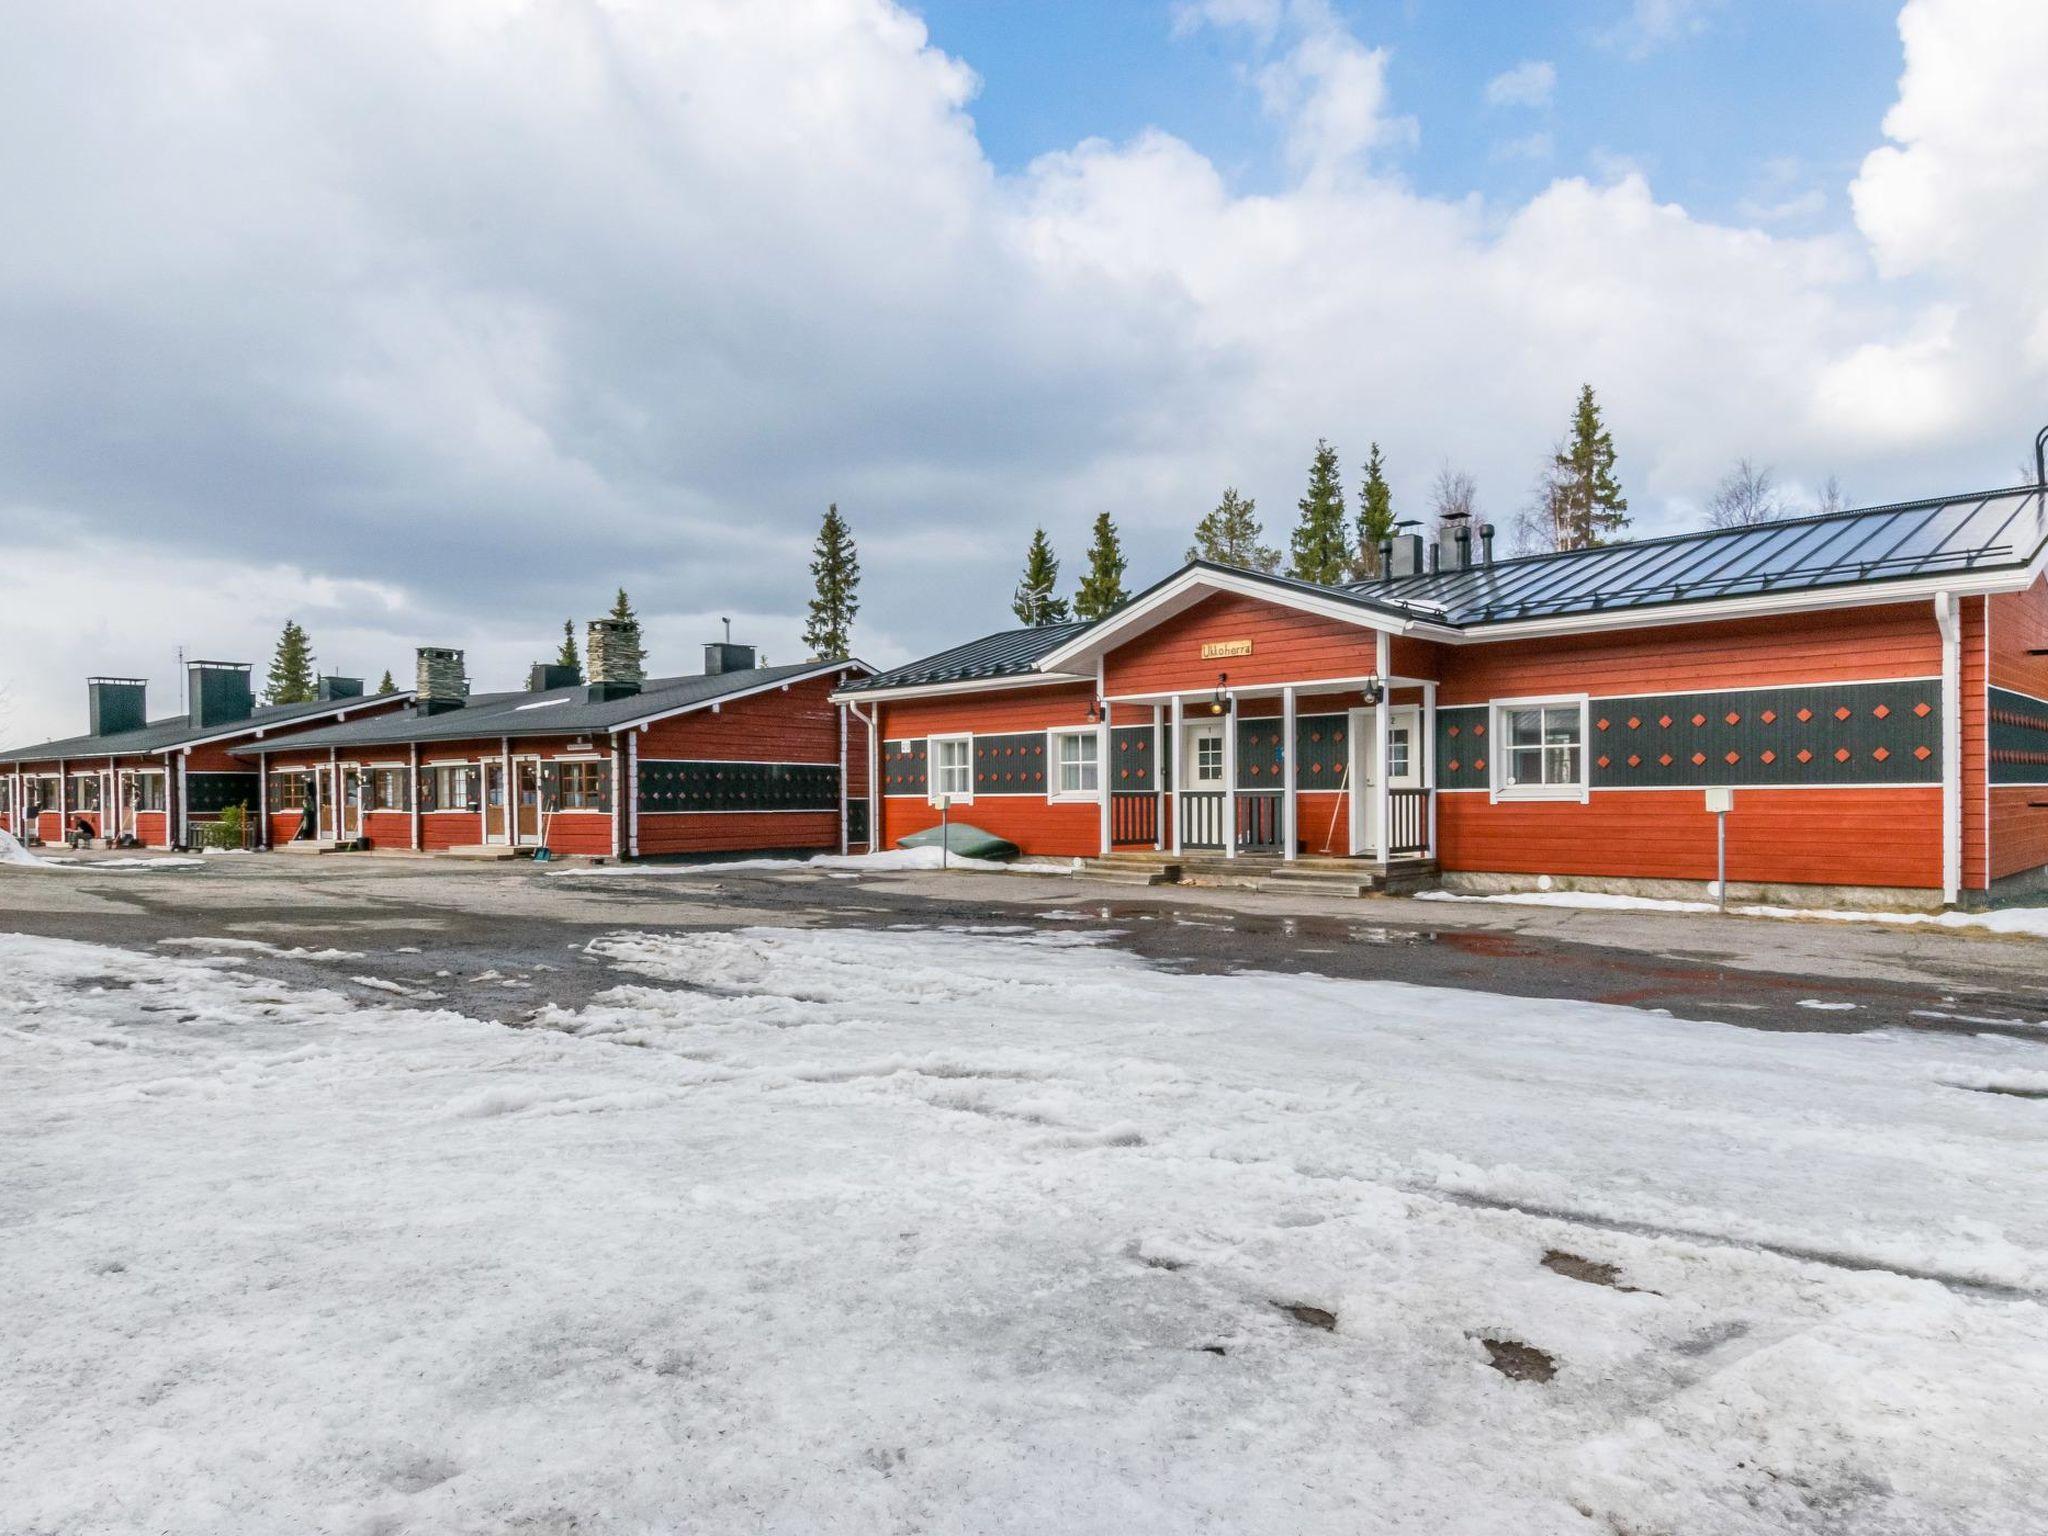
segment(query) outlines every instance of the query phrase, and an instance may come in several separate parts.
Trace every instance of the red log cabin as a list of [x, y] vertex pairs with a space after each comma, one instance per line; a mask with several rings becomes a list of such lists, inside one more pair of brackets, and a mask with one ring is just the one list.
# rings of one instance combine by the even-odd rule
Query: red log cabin
[[257, 774], [259, 819], [266, 846], [302, 850], [344, 848], [510, 856], [544, 846], [556, 854], [622, 858], [755, 852], [838, 852], [865, 843], [864, 802], [846, 805], [845, 785], [865, 779], [865, 741], [848, 739], [832, 692], [871, 672], [857, 660], [762, 667], [750, 646], [709, 644], [700, 676], [643, 677], [636, 627], [603, 619], [588, 627], [589, 682], [564, 666], [536, 665], [524, 690], [471, 695], [461, 651], [423, 647], [410, 708], [277, 740], [245, 743], [235, 753]]
[[1779, 900], [1973, 904], [2042, 886], [2048, 873], [2048, 480], [2039, 485], [1559, 553], [1494, 560], [1491, 529], [1450, 523], [1433, 549], [1406, 533], [1381, 548], [1383, 578], [1329, 587], [1195, 561], [1098, 622], [1003, 632], [849, 685], [838, 694], [869, 744], [870, 819], [881, 847], [951, 816], [1015, 842], [1026, 853], [1301, 878], [1342, 868], [1368, 888], [1436, 878], [1455, 890], [1541, 885], [1696, 895], [1719, 874], [1715, 801], [1727, 791], [1726, 881], [1740, 895]]
[[0, 751], [0, 826], [24, 842], [53, 844], [81, 839], [152, 848], [188, 847], [231, 806], [254, 808], [258, 796], [255, 775], [232, 751], [243, 742], [281, 740], [308, 729], [393, 711], [409, 701], [409, 694], [365, 696], [361, 680], [339, 677], [318, 678], [314, 701], [264, 707], [255, 703], [248, 664], [198, 661], [187, 671], [187, 714], [149, 721], [144, 679], [104, 677], [88, 679], [89, 732], [83, 736]]

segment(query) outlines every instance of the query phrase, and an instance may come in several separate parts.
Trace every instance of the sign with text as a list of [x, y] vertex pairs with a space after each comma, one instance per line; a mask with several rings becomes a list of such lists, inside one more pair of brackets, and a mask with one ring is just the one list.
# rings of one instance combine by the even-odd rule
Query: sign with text
[[1224, 659], [1250, 656], [1253, 652], [1253, 642], [1248, 639], [1204, 643], [1201, 648], [1201, 656], [1203, 660]]

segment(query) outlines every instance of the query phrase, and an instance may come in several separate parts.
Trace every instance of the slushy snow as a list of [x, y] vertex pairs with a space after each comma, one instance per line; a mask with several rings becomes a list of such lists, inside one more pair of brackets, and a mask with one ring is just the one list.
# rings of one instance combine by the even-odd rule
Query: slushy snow
[[[1958, 1536], [2048, 1529], [2048, 1106], [2014, 1094], [2048, 1068], [2043, 1045], [1994, 1035], [1767, 1033], [1601, 1006], [1308, 977], [1172, 974], [1066, 928], [1049, 932], [772, 930], [606, 935], [585, 956], [617, 979], [583, 1008], [542, 1007], [523, 1028], [282, 985], [217, 960], [0, 937], [0, 1468], [0, 1530], [44, 1533], [517, 1532], [1343, 1533]], [[1488, 1366], [1488, 1338], [1547, 1351], [1555, 1379], [1517, 1382]], [[1543, 1267], [1551, 1249], [1619, 1269], [1614, 1287]]]
[[[1795, 908], [1767, 905], [1735, 905], [1725, 909], [1732, 916], [1928, 926], [2048, 939], [2048, 906], [2016, 906], [1980, 911], [1904, 912], [1822, 908]], [[1415, 893], [1415, 900], [1534, 906], [1563, 909], [1712, 913], [1720, 910], [1715, 903], [1586, 891], [1550, 890], [1485, 894], [1470, 894], [1433, 890]]]

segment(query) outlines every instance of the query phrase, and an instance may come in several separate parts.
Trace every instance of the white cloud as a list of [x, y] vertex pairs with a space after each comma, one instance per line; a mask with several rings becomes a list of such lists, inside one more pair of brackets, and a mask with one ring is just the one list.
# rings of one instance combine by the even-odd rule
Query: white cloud
[[[2046, 53], [2038, 8], [2008, 0], [1911, 0], [1899, 103], [1854, 188], [1857, 231], [1809, 239], [1696, 219], [1624, 161], [1506, 205], [1419, 195], [1385, 163], [1415, 131], [1389, 92], [1385, 58], [1321, 4], [1210, 0], [1186, 24], [1229, 27], [1295, 155], [1288, 185], [1247, 195], [1191, 145], [1161, 132], [1078, 144], [1005, 178], [982, 155], [967, 113], [977, 78], [883, 0], [561, 6], [434, 0], [352, 6], [207, 0], [98, 27], [77, 7], [0, 0], [0, 170], [14, 236], [0, 245], [0, 665], [22, 736], [77, 728], [82, 677], [96, 669], [166, 678], [172, 645], [261, 662], [287, 613], [308, 622], [325, 659], [374, 674], [427, 642], [465, 645], [479, 686], [503, 686], [624, 581], [649, 623], [656, 667], [682, 668], [721, 612], [776, 655], [794, 655], [816, 517], [838, 499], [867, 555], [858, 647], [879, 662], [1000, 627], [1029, 528], [1045, 521], [1074, 571], [1095, 510], [1118, 514], [1141, 582], [1167, 570], [1224, 484], [1238, 484], [1282, 534], [1318, 434], [1355, 456], [1377, 437], [1410, 505], [1445, 458], [1477, 473], [1487, 512], [1510, 514], [1585, 379], [1608, 404], [1638, 520], [1647, 531], [1744, 453], [1813, 483], [1835, 471], [1872, 501], [2005, 476], [2048, 384], [2048, 294], [2038, 282], [2048, 147], [2027, 62]], [[1763, 180], [1759, 210], [1807, 189]]]
[[1555, 66], [1549, 61], [1529, 59], [1493, 77], [1485, 87], [1484, 96], [1488, 106], [1540, 108], [1548, 106], [1553, 98], [1557, 79]]
[[1554, 142], [1551, 134], [1546, 131], [1538, 131], [1499, 142], [1493, 147], [1492, 154], [1496, 160], [1516, 160], [1537, 163], [1548, 161], [1554, 155]]
[[1632, 0], [1625, 17], [1602, 36], [1605, 42], [1635, 57], [1643, 57], [1683, 38], [1700, 35], [1708, 29], [1712, 13], [1722, 8], [1726, 0]]

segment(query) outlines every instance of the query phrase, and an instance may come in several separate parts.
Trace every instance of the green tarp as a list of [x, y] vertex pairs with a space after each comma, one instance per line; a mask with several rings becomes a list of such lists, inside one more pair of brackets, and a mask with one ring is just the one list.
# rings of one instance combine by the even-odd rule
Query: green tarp
[[964, 857], [989, 860], [1006, 860], [1016, 857], [1021, 852], [1017, 845], [970, 824], [954, 821], [943, 827], [937, 826], [900, 838], [897, 846], [911, 848], [945, 846], [950, 854]]

